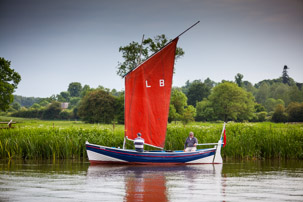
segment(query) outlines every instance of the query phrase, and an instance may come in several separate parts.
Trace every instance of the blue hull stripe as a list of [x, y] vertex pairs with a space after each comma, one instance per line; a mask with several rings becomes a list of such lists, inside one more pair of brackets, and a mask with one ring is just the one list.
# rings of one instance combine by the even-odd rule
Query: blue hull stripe
[[199, 151], [189, 153], [185, 152], [142, 152], [144, 153], [125, 151], [125, 150], [109, 148], [105, 147], [99, 147], [92, 145], [86, 145], [86, 149], [100, 154], [121, 160], [129, 162], [137, 162], [160, 163], [184, 163], [204, 158], [215, 154], [215, 149], [208, 150], [203, 152], [204, 151], [198, 150]]

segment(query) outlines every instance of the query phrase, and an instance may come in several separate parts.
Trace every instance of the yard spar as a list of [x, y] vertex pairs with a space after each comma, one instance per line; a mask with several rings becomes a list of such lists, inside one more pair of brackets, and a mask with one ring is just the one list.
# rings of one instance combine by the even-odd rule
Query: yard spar
[[[142, 164], [155, 163], [163, 164], [168, 163], [174, 164], [179, 163], [222, 163], [222, 159], [220, 153], [222, 142], [222, 132], [221, 137], [218, 143], [210, 143], [210, 145], [215, 145], [213, 148], [196, 150], [196, 152], [187, 152], [179, 151], [169, 152], [163, 151], [165, 140], [167, 127], [169, 108], [176, 49], [178, 40], [180, 36], [199, 22], [192, 26], [171, 41], [136, 68], [125, 75], [125, 135], [122, 149], [91, 144], [86, 141], [86, 146], [88, 157], [91, 163], [138, 163]], [[138, 133], [141, 133], [146, 145], [149, 145], [161, 149], [161, 151], [152, 151], [138, 152], [131, 150], [125, 149], [125, 140], [135, 140]], [[224, 128], [225, 131], [225, 123]]]

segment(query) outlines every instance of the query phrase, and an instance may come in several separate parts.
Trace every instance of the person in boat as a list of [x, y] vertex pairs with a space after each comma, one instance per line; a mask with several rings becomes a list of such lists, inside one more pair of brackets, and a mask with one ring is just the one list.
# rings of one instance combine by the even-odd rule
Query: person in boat
[[187, 138], [185, 142], [184, 149], [185, 152], [191, 152], [196, 151], [196, 147], [198, 143], [198, 141], [196, 137], [194, 137], [194, 133], [192, 132], [190, 132], [188, 137]]
[[144, 150], [144, 140], [141, 136], [141, 133], [138, 133], [137, 135], [137, 139], [136, 137], [134, 141], [135, 150], [139, 152], [143, 152]]

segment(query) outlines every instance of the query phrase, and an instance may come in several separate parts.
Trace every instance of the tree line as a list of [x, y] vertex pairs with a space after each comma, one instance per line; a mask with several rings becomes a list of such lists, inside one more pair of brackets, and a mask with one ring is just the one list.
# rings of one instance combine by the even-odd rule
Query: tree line
[[[203, 81], [201, 80], [187, 81], [183, 87], [173, 87], [171, 95], [171, 101], [169, 111], [169, 121], [181, 121], [185, 124], [191, 121], [215, 121], [219, 120], [230, 121], [246, 121], [303, 122], [303, 84], [294, 81], [287, 73], [288, 67], [284, 65], [281, 78], [269, 80], [264, 80], [254, 85], [251, 82], [243, 80], [244, 76], [238, 72], [233, 81], [229, 81], [223, 80], [217, 83], [208, 78]], [[1, 77], [0, 87], [1, 89], [1, 110], [4, 111], [8, 110], [12, 116], [47, 119], [79, 119], [91, 123], [124, 123], [124, 92], [106, 88], [100, 86], [94, 89], [87, 85], [82, 86], [80, 82], [74, 82], [70, 83], [67, 90], [47, 98], [28, 98], [15, 95], [13, 98], [12, 93], [21, 79], [20, 75], [9, 68], [10, 62], [0, 57]], [[117, 71], [117, 75], [122, 77], [128, 72], [137, 66], [151, 55], [159, 50], [169, 41], [164, 34], [155, 37], [154, 39], [148, 38], [142, 41], [141, 45], [136, 42], [132, 42], [125, 46], [121, 46], [118, 51], [122, 53], [123, 62], [118, 62]], [[177, 47], [176, 54], [176, 60], [184, 55], [182, 48]], [[69, 103], [68, 108], [62, 108], [61, 103]], [[14, 97], [15, 101], [10, 105]]]
[[[183, 87], [172, 87], [169, 115], [169, 122], [176, 121], [180, 121], [185, 124], [191, 121], [215, 121], [219, 120], [240, 122], [245, 121], [260, 122], [264, 121], [283, 122], [303, 122], [303, 89], [301, 83], [297, 83], [286, 73], [288, 79], [284, 80], [285, 70], [280, 78], [271, 80], [264, 80], [254, 85], [248, 81], [243, 81], [243, 75], [237, 74], [234, 81], [228, 81], [224, 80], [217, 83], [208, 78], [203, 81], [201, 80], [187, 81]], [[82, 86], [80, 82], [71, 82], [67, 90], [47, 98], [40, 98], [30, 107], [21, 106], [17, 98], [11, 106], [12, 116], [47, 119], [80, 119], [86, 122], [93, 123], [124, 123], [124, 91], [111, 90], [102, 86], [94, 89], [87, 85]], [[60, 103], [67, 102], [69, 103], [68, 109], [62, 109]]]

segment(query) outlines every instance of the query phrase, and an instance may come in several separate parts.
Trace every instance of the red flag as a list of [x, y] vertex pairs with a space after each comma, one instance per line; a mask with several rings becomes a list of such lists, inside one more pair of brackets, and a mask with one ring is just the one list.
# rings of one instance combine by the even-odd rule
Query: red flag
[[164, 147], [168, 117], [171, 92], [172, 80], [176, 48], [178, 38], [177, 38], [147, 60], [137, 68], [125, 76], [125, 136], [131, 139], [135, 139], [137, 137], [137, 133], [141, 132], [146, 144], [150, 144], [162, 148]]
[[226, 143], [226, 133], [224, 128], [224, 132], [223, 143], [223, 147], [225, 147]]

